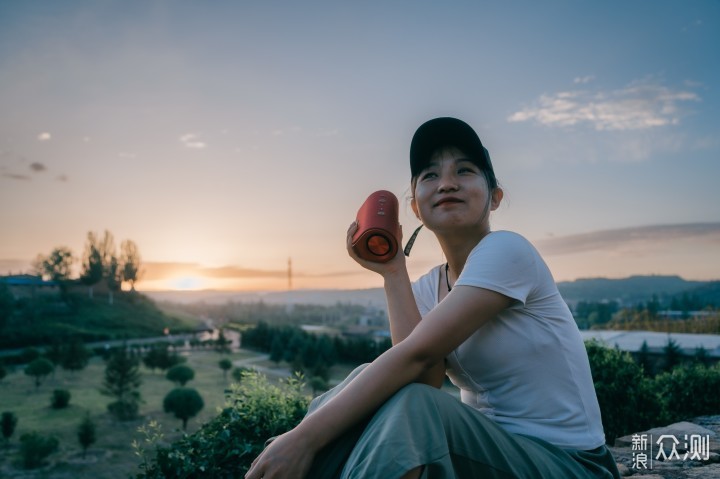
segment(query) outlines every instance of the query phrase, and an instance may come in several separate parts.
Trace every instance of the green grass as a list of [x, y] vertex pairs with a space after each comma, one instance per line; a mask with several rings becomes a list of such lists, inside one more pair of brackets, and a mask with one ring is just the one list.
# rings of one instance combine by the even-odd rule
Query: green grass
[[[138, 472], [141, 459], [134, 454], [131, 444], [134, 439], [142, 440], [137, 428], [153, 419], [161, 424], [166, 441], [170, 442], [182, 437], [181, 421], [162, 411], [162, 403], [165, 395], [176, 386], [164, 377], [164, 373], [152, 372], [142, 367], [143, 381], [141, 392], [144, 403], [139, 407], [142, 419], [126, 422], [116, 422], [107, 412], [107, 405], [114, 399], [99, 392], [104, 374], [105, 363], [95, 356], [85, 370], [73, 373], [58, 369], [53, 377], [47, 378], [39, 388], [35, 388], [33, 378], [25, 375], [22, 368], [18, 368], [0, 381], [0, 412], [13, 411], [19, 419], [9, 447], [0, 446], [0, 477], [40, 477], [63, 478], [89, 477], [101, 479], [126, 478]], [[195, 379], [186, 385], [200, 391], [206, 406], [197, 416], [188, 421], [187, 433], [192, 433], [217, 414], [217, 408], [224, 404], [224, 392], [231, 379], [225, 380], [218, 363], [223, 356], [212, 351], [191, 351], [186, 363], [196, 371]], [[36, 472], [27, 472], [19, 469], [18, 460], [19, 439], [22, 434], [33, 430], [45, 435], [53, 435], [60, 440], [60, 450], [48, 458], [48, 466]], [[77, 437], [77, 427], [88, 411], [97, 428], [97, 442], [90, 447], [87, 461], [80, 460], [81, 449]], [[54, 389], [68, 389], [72, 395], [69, 408], [58, 410], [50, 408], [50, 400]], [[230, 354], [230, 359], [237, 360], [257, 355], [246, 351]]]

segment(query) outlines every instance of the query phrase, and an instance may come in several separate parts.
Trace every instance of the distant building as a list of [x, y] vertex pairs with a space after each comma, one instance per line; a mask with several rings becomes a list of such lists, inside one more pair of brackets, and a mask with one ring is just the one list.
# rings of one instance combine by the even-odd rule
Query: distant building
[[7, 285], [11, 293], [16, 300], [24, 298], [34, 298], [38, 296], [54, 296], [60, 294], [60, 288], [58, 283], [54, 281], [49, 281], [43, 280], [41, 276], [26, 274], [21, 274], [17, 275], [0, 276], [0, 283]]
[[621, 350], [634, 354], [639, 353], [644, 341], [647, 345], [649, 355], [662, 355], [670, 340], [674, 341], [685, 356], [694, 356], [700, 347], [706, 351], [708, 358], [715, 362], [720, 360], [720, 335], [706, 334], [671, 333], [643, 331], [588, 330], [580, 331], [584, 340], [595, 339], [611, 347], [617, 347]]

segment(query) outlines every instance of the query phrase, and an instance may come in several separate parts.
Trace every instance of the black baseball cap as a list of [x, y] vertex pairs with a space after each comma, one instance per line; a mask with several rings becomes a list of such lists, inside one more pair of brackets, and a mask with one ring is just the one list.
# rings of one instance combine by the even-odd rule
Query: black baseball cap
[[411, 177], [414, 178], [422, 172], [428, 164], [432, 155], [438, 148], [450, 146], [456, 147], [463, 151], [485, 174], [490, 188], [494, 188], [498, 186], [488, 151], [483, 145], [473, 128], [461, 120], [449, 117], [441, 117], [427, 121], [416, 130], [411, 143], [410, 154]]

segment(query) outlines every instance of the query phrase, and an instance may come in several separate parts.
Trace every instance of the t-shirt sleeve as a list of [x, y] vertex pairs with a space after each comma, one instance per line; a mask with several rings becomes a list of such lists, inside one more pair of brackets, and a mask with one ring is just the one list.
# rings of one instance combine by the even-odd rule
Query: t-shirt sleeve
[[471, 252], [460, 276], [456, 282], [456, 286], [471, 286], [483, 288], [500, 293], [524, 304], [535, 285], [537, 277], [536, 256], [535, 250], [527, 240], [518, 234], [499, 231], [487, 235]]

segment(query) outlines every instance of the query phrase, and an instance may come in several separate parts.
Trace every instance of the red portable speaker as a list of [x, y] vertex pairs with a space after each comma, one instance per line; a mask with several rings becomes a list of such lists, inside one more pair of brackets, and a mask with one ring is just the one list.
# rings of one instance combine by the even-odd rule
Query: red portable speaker
[[400, 229], [398, 211], [398, 199], [392, 192], [381, 190], [371, 194], [363, 204], [357, 214], [358, 229], [352, 239], [352, 248], [358, 256], [366, 260], [383, 263], [389, 261], [397, 254], [399, 245]]

